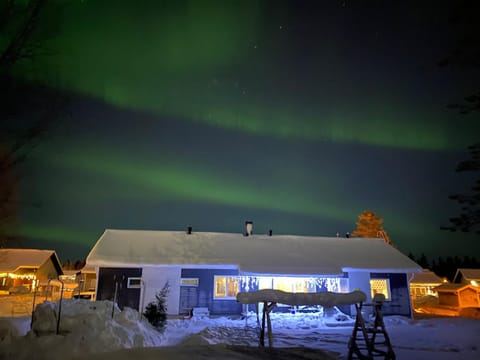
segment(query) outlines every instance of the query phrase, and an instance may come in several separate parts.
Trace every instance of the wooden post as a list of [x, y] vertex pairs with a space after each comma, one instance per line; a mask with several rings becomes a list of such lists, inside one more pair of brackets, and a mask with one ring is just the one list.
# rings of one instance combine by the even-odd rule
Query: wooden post
[[262, 314], [262, 321], [260, 337], [260, 347], [264, 347], [265, 329], [265, 315], [267, 306], [267, 302], [265, 302], [263, 303]]
[[275, 305], [275, 303], [272, 303], [268, 306], [267, 311], [267, 318], [268, 332], [269, 346], [270, 348], [273, 346], [272, 331], [272, 326], [271, 322], [270, 313], [273, 308]]

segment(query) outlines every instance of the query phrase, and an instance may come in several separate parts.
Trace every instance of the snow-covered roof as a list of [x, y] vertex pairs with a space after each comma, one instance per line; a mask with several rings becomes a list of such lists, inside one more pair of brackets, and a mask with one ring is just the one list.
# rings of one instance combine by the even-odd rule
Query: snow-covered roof
[[178, 231], [114, 230], [106, 229], [87, 257], [87, 264], [94, 266], [183, 265], [237, 266], [241, 273], [306, 275], [317, 274], [341, 274], [345, 271], [360, 270], [383, 272], [420, 272], [421, 268], [413, 261], [380, 239], [323, 237], [284, 235], [247, 235], [231, 233], [195, 232], [189, 233]]
[[40, 268], [50, 257], [56, 262], [55, 266], [59, 268], [59, 273], [62, 273], [60, 262], [54, 250], [25, 249], [0, 249], [0, 272], [13, 272], [22, 267]]
[[418, 273], [414, 274], [413, 278], [411, 281], [412, 284], [440, 284], [443, 282], [441, 278], [431, 271], [427, 269], [423, 269], [422, 273]]
[[457, 280], [460, 280], [460, 275], [464, 277], [462, 278], [467, 281], [471, 281], [473, 280], [479, 282], [480, 282], [480, 269], [474, 269], [458, 268], [454, 278], [454, 282], [457, 282]]
[[89, 273], [96, 273], [95, 267], [91, 265], [86, 264], [82, 269], [78, 270], [75, 271], [78, 273], [86, 274]]

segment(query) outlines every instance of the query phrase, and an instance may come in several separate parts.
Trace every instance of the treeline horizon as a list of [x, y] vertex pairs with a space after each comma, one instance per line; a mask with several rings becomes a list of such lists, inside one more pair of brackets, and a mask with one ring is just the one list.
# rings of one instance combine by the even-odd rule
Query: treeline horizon
[[66, 260], [66, 261], [62, 263], [62, 266], [63, 270], [79, 270], [83, 268], [86, 264], [86, 260], [84, 259], [79, 259], [74, 262], [73, 262], [69, 259]]
[[435, 258], [430, 259], [423, 253], [417, 256], [410, 252], [407, 256], [421, 266], [422, 268], [431, 270], [433, 272], [438, 276], [447, 278], [449, 281], [453, 281], [453, 279], [456, 273], [457, 269], [462, 268], [480, 268], [480, 261], [476, 257], [467, 255], [462, 257], [458, 256], [449, 256], [445, 257], [439, 256]]

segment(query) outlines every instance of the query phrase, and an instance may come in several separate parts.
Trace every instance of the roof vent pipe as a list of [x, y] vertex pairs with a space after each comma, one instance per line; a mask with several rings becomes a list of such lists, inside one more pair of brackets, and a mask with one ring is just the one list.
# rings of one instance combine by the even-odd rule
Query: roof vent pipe
[[189, 226], [187, 228], [187, 234], [189, 234], [189, 236], [192, 232], [192, 228], [193, 227]]
[[253, 227], [253, 222], [251, 221], [245, 221], [245, 236], [250, 236], [252, 235]]

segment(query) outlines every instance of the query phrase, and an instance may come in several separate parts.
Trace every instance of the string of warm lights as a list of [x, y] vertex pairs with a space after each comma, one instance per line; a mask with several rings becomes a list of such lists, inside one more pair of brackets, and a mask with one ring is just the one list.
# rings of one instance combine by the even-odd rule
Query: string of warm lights
[[34, 280], [36, 279], [36, 275], [34, 274], [23, 274], [5, 273], [0, 273], [0, 278], [7, 277], [13, 279], [19, 279], [30, 280]]

